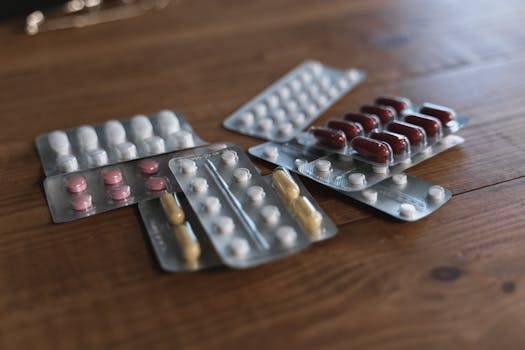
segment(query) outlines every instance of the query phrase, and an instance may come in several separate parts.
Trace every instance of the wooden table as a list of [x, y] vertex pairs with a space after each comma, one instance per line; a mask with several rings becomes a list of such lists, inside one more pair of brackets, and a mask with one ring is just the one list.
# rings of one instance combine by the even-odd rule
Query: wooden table
[[[27, 37], [18, 30], [18, 21], [5, 22], [0, 28], [1, 203], [0, 256], [0, 349], [254, 349], [520, 349], [525, 341], [525, 215], [525, 139], [525, 34], [523, 1], [340, 0], [188, 1], [173, 2], [167, 9], [130, 20]], [[461, 132], [467, 142], [409, 170], [411, 174], [442, 185], [453, 191], [453, 199], [430, 217], [415, 223], [399, 222], [307, 181], [308, 186], [339, 226], [339, 235], [300, 254], [261, 267], [237, 271], [224, 268], [192, 274], [164, 274], [157, 265], [134, 206], [68, 224], [52, 225], [42, 188], [43, 175], [32, 140], [40, 133], [170, 108], [181, 109], [204, 140], [233, 141], [246, 148], [261, 141], [223, 130], [219, 123], [235, 109], [307, 57], [340, 67], [358, 67], [369, 71], [366, 82], [330, 109], [317, 123], [371, 100], [380, 93], [405, 95], [417, 102], [430, 101], [450, 106], [471, 118], [471, 124]]]

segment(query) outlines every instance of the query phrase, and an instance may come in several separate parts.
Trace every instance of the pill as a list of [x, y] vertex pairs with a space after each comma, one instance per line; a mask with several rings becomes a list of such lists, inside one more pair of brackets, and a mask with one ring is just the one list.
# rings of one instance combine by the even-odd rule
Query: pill
[[238, 168], [234, 170], [233, 175], [234, 178], [236, 183], [242, 184], [246, 184], [251, 178], [251, 174], [249, 170], [250, 169], [242, 168]]
[[110, 195], [113, 200], [117, 201], [121, 201], [126, 199], [130, 197], [131, 193], [131, 189], [129, 185], [118, 185], [116, 186], [111, 188], [110, 191]]
[[363, 130], [360, 124], [354, 123], [349, 121], [338, 119], [332, 119], [327, 122], [326, 126], [329, 128], [338, 130], [342, 131], [345, 135], [347, 141], [352, 139], [357, 136], [363, 135]]
[[353, 81], [357, 80], [361, 77], [361, 73], [356, 69], [349, 69], [345, 74], [348, 79]]
[[120, 144], [126, 141], [126, 132], [121, 122], [114, 120], [108, 120], [104, 125], [104, 134], [106, 139], [106, 143], [111, 146]]
[[161, 205], [165, 214], [166, 218], [171, 225], [178, 225], [182, 224], [185, 220], [185, 214], [183, 210], [176, 200], [173, 194], [165, 193], [160, 198]]
[[323, 218], [321, 214], [315, 207], [308, 198], [304, 196], [300, 196], [293, 204], [295, 212], [298, 218], [302, 225], [306, 230], [308, 234], [312, 237], [317, 237], [321, 232], [321, 226]]
[[367, 201], [370, 203], [374, 203], [376, 202], [378, 197], [378, 193], [376, 190], [372, 189], [367, 189], [363, 191], [362, 190], [362, 194], [366, 201]]
[[289, 226], [281, 226], [283, 227], [279, 227], [276, 231], [275, 234], [282, 247], [289, 248], [296, 244], [297, 237], [297, 233], [293, 227]]
[[179, 165], [181, 172], [187, 175], [191, 175], [196, 173], [197, 168], [196, 164], [193, 160], [189, 159], [183, 159], [179, 161]]
[[131, 120], [131, 127], [134, 137], [137, 142], [142, 140], [153, 135], [153, 127], [150, 121], [146, 116], [142, 115], [136, 115]]
[[348, 180], [351, 186], [361, 186], [365, 184], [366, 180], [366, 178], [364, 174], [360, 173], [353, 173], [348, 176]]
[[338, 91], [337, 87], [333, 86], [328, 89], [328, 94], [331, 98], [335, 98], [339, 96], [339, 89]]
[[387, 126], [387, 130], [395, 133], [403, 135], [407, 137], [409, 141], [411, 146], [419, 147], [426, 144], [426, 135], [424, 129], [420, 127], [410, 124], [403, 122], [398, 121], [394, 121]]
[[110, 170], [105, 172], [104, 172], [102, 176], [104, 184], [109, 185], [113, 185], [118, 184], [122, 182], [123, 178], [122, 172], [119, 170]]
[[288, 136], [292, 134], [294, 130], [294, 127], [292, 123], [288, 122], [284, 122], [279, 125], [277, 130], [279, 135], [283, 136], [284, 137]]
[[300, 105], [304, 105], [305, 103], [309, 102], [310, 98], [304, 91], [297, 96], [297, 100], [298, 100]]
[[88, 158], [89, 164], [96, 166], [102, 166], [107, 164], [108, 162], [108, 155], [107, 153], [104, 149], [98, 148], [91, 150], [88, 153]]
[[394, 96], [381, 96], [377, 98], [376, 97], [375, 103], [376, 105], [380, 105], [389, 106], [395, 109], [398, 114], [401, 114], [402, 111], [408, 109], [411, 105], [411, 101], [408, 99], [404, 97]]
[[346, 78], [340, 78], [342, 79], [338, 80], [337, 84], [340, 89], [344, 90], [348, 88], [350, 84], [348, 79]]
[[279, 105], [279, 98], [275, 95], [271, 95], [267, 98], [266, 102], [268, 106], [272, 109], [274, 109], [278, 107]]
[[146, 149], [147, 154], [153, 155], [166, 152], [165, 151], [165, 143], [164, 141], [161, 137], [153, 135], [155, 136], [146, 137], [143, 141]]
[[221, 159], [223, 163], [229, 166], [231, 166], [237, 164], [239, 159], [237, 154], [235, 151], [229, 150], [225, 150], [221, 155]]
[[290, 98], [291, 94], [290, 90], [288, 88], [284, 87], [283, 87], [279, 89], [278, 94], [282, 101], [284, 101]]
[[292, 100], [285, 102], [285, 109], [289, 112], [291, 113], [296, 112], [299, 108], [299, 106], [297, 102], [293, 100]]
[[327, 99], [326, 95], [320, 95], [316, 100], [317, 103], [320, 108], [323, 108], [328, 102], [328, 97]]
[[268, 132], [272, 129], [273, 125], [273, 123], [272, 119], [268, 118], [265, 118], [258, 121], [258, 129], [263, 132]]
[[140, 162], [139, 167], [141, 173], [146, 175], [150, 175], [158, 173], [159, 165], [158, 161], [151, 159], [147, 159]]
[[73, 196], [70, 201], [71, 207], [72, 205], [73, 210], [78, 211], [85, 211], [91, 208], [92, 206], [92, 196], [88, 194], [80, 194]]
[[419, 112], [423, 114], [431, 116], [437, 118], [441, 121], [442, 125], [445, 125], [450, 122], [456, 119], [456, 113], [453, 109], [446, 107], [430, 103], [423, 103], [420, 107]]
[[229, 250], [232, 255], [238, 258], [242, 258], [249, 254], [249, 250], [250, 252], [250, 247], [246, 239], [237, 237], [237, 238], [232, 239], [229, 245]]
[[63, 172], [70, 172], [78, 170], [79, 164], [78, 166], [78, 161], [76, 157], [72, 155], [67, 154], [65, 155], [60, 155], [57, 159], [57, 165], [60, 171]]
[[277, 158], [277, 157], [279, 154], [278, 148], [274, 146], [268, 145], [269, 146], [265, 146], [263, 150], [263, 154], [266, 158], [273, 159]]
[[98, 148], [98, 137], [94, 128], [90, 126], [82, 126], [76, 129], [76, 134], [77, 138], [80, 149], [87, 151], [92, 150]]
[[292, 113], [289, 118], [295, 126], [301, 126], [304, 124], [306, 117], [304, 113], [300, 112], [295, 112], [297, 113]]
[[262, 187], [258, 186], [252, 186], [247, 189], [246, 194], [248, 199], [250, 203], [257, 205], [261, 204], [263, 202], [266, 195], [264, 190]]
[[431, 200], [438, 202], [443, 200], [445, 196], [445, 191], [443, 187], [442, 186], [434, 185], [428, 189], [428, 195]]
[[310, 69], [315, 77], [319, 77], [323, 72], [324, 68], [323, 68], [322, 64], [321, 64], [317, 62], [312, 62], [310, 66]]
[[153, 177], [148, 178], [146, 182], [146, 188], [150, 191], [162, 191], [166, 189], [167, 187], [167, 182], [165, 178], [157, 176], [151, 176]]
[[429, 137], [440, 137], [442, 134], [442, 126], [440, 120], [434, 117], [421, 114], [412, 113], [405, 116], [404, 119], [406, 122], [422, 127], [425, 131], [426, 135]]
[[317, 111], [317, 106], [316, 108], [315, 104], [311, 103], [304, 107], [304, 111], [309, 115], [314, 115]]
[[156, 118], [157, 116], [157, 121], [159, 128], [159, 134], [166, 136], [171, 134], [180, 130], [180, 124], [179, 120], [173, 111], [167, 110], [163, 110], [158, 112]]
[[233, 219], [231, 217], [225, 216], [221, 216], [217, 218], [216, 218], [214, 222], [214, 231], [218, 234], [227, 236], [232, 234], [235, 228]]
[[346, 137], [344, 132], [340, 130], [337, 130], [325, 127], [312, 127], [309, 129], [309, 133], [314, 136], [318, 144], [329, 148], [336, 149], [341, 149], [345, 147], [347, 142]]
[[277, 123], [284, 121], [286, 118], [286, 113], [283, 109], [279, 108], [274, 111], [273, 112], [271, 116], [272, 119]]
[[357, 154], [366, 160], [376, 163], [387, 164], [392, 160], [392, 153], [390, 147], [387, 143], [369, 138], [358, 136], [351, 141], [351, 145], [353, 149], [357, 152]]
[[205, 178], [197, 177], [191, 181], [190, 185], [192, 192], [199, 194], [199, 193], [203, 193], [207, 192], [208, 188], [208, 184]]
[[49, 145], [53, 151], [59, 155], [66, 155], [70, 153], [70, 143], [66, 133], [62, 131], [54, 131], [49, 133], [47, 137]]
[[377, 116], [382, 124], [385, 125], [395, 119], [396, 113], [395, 109], [389, 106], [364, 105], [360, 108], [360, 112]]
[[174, 138], [177, 145], [178, 149], [190, 148], [195, 146], [195, 141], [192, 133], [188, 131], [184, 130], [180, 130], [170, 135], [173, 139]]
[[272, 177], [273, 184], [276, 191], [283, 200], [288, 203], [293, 201], [299, 197], [300, 191], [299, 187], [288, 172], [282, 169], [278, 169], [273, 172]]
[[87, 188], [87, 182], [85, 178], [81, 176], [76, 176], [68, 179], [67, 178], [66, 186], [67, 190], [72, 193], [77, 193], [85, 191]]
[[407, 182], [407, 175], [403, 173], [399, 173], [401, 174], [396, 174], [392, 176], [392, 181], [397, 185], [405, 185]]
[[205, 212], [209, 214], [215, 214], [219, 212], [221, 207], [221, 205], [220, 201], [217, 197], [211, 196], [206, 198], [205, 198], [202, 204], [202, 207]]
[[268, 225], [273, 226], [277, 224], [279, 220], [281, 215], [279, 210], [276, 206], [272, 205], [266, 205], [261, 208], [260, 212], [262, 220], [262, 221]]
[[362, 113], [349, 112], [344, 115], [344, 119], [348, 121], [356, 122], [362, 125], [363, 128], [366, 133], [368, 133], [379, 126], [379, 119], [375, 115]]
[[295, 159], [294, 162], [294, 166], [297, 170], [298, 169], [303, 165], [307, 163], [304, 159]]
[[307, 88], [308, 93], [310, 94], [311, 98], [316, 99], [320, 92], [320, 90], [319, 86], [314, 83], [314, 84], [309, 85]]
[[198, 241], [194, 234], [188, 228], [186, 225], [177, 225], [173, 227], [173, 232], [177, 241], [178, 241], [183, 258], [186, 262], [193, 263], [199, 259], [201, 252], [200, 246]]
[[310, 83], [312, 81], [313, 77], [308, 71], [304, 71], [303, 73], [302, 71], [300, 78], [303, 83], [306, 84]]
[[266, 104], [260, 103], [254, 106], [254, 113], [257, 118], [261, 118], [266, 116], [268, 111]]
[[297, 80], [292, 80], [289, 84], [289, 86], [292, 92], [296, 93], [300, 91], [302, 86], [301, 81], [296, 79]]
[[322, 87], [322, 88], [326, 90], [327, 89], [332, 85], [332, 82], [330, 78], [326, 76], [323, 76], [320, 80], [320, 84]]
[[255, 119], [253, 113], [249, 112], [245, 112], [241, 114], [238, 119], [238, 124], [243, 127], [251, 127], [253, 124]]
[[370, 135], [371, 138], [388, 143], [391, 148], [394, 155], [402, 155], [407, 154], [410, 150], [410, 145], [408, 140], [405, 136], [398, 134], [386, 131], [380, 132], [372, 132]]
[[411, 219], [414, 218], [417, 212], [415, 206], [411, 204], [407, 203], [402, 203], [400, 206], [399, 211], [400, 209], [400, 215], [407, 218]]
[[331, 162], [327, 160], [321, 159], [320, 159], [316, 161], [314, 166], [315, 172], [320, 173], [326, 173], [331, 171]]
[[125, 142], [117, 145], [117, 152], [120, 160], [129, 160], [137, 158], [137, 151], [136, 147], [133, 143], [129, 142]]

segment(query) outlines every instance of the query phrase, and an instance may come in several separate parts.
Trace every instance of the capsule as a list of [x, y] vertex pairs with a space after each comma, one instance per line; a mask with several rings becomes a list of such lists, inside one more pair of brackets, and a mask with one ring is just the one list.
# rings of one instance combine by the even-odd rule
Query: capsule
[[375, 100], [375, 104], [378, 105], [385, 106], [389, 106], [395, 109], [398, 114], [401, 114], [402, 111], [409, 108], [411, 105], [411, 101], [408, 99], [404, 97], [394, 96], [380, 96]]
[[300, 190], [296, 182], [292, 178], [289, 173], [282, 169], [277, 169], [279, 170], [274, 171], [272, 175], [272, 179], [274, 186], [276, 190], [282, 199], [283, 198], [286, 202], [291, 202], [298, 198], [299, 194], [300, 194]]
[[185, 214], [183, 210], [177, 202], [172, 194], [164, 193], [160, 198], [160, 200], [163, 210], [168, 221], [172, 225], [180, 225], [184, 223], [185, 219]]
[[360, 108], [360, 112], [377, 116], [383, 125], [387, 124], [395, 119], [396, 113], [395, 109], [389, 106], [364, 105]]
[[362, 113], [361, 113], [350, 112], [345, 114], [344, 119], [348, 121], [356, 122], [361, 124], [365, 132], [368, 133], [379, 126], [379, 119], [375, 115]]
[[327, 122], [327, 127], [333, 129], [339, 130], [344, 132], [347, 140], [350, 140], [357, 136], [363, 135], [363, 130], [360, 124], [357, 124], [349, 121], [337, 119], [332, 119]]
[[354, 150], [362, 157], [365, 159], [375, 163], [386, 164], [390, 162], [392, 158], [391, 150], [388, 144], [384, 142], [369, 138], [365, 137], [357, 137], [352, 140], [351, 145]]
[[293, 204], [294, 210], [302, 225], [306, 230], [308, 234], [312, 237], [318, 236], [321, 232], [322, 217], [321, 213], [317, 210], [308, 198], [304, 196], [300, 196]]
[[325, 127], [310, 127], [309, 131], [317, 140], [318, 144], [334, 149], [340, 149], [346, 147], [346, 138], [344, 132], [337, 130], [332, 129]]
[[425, 131], [428, 137], [440, 137], [442, 134], [442, 127], [441, 123], [438, 119], [433, 117], [420, 114], [413, 113], [405, 116], [405, 121], [412, 124], [422, 127]]
[[386, 131], [381, 132], [372, 132], [370, 135], [371, 138], [388, 143], [391, 148], [394, 155], [402, 155], [410, 150], [410, 145], [408, 140], [406, 136]]
[[190, 262], [190, 263], [195, 262], [199, 259], [201, 252], [200, 246], [198, 241], [194, 234], [188, 229], [186, 225], [177, 225], [173, 227], [173, 232], [179, 244], [182, 255], [185, 261]]
[[420, 127], [403, 122], [398, 121], [394, 121], [387, 126], [387, 130], [396, 133], [406, 136], [410, 142], [411, 146], [418, 147], [426, 144], [426, 135], [424, 129]]
[[420, 107], [419, 111], [420, 113], [434, 117], [440, 120], [443, 125], [445, 125], [450, 122], [456, 119], [456, 114], [454, 110], [450, 108], [430, 103], [423, 103]]

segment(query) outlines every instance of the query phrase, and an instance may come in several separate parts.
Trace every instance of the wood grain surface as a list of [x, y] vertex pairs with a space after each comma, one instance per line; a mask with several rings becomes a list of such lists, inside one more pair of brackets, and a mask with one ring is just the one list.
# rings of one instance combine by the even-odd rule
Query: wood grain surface
[[[45, 33], [32, 37], [24, 36], [16, 19], [0, 24], [0, 332], [0, 349], [502, 349], [523, 349], [525, 342], [525, 62], [525, 3], [521, 0], [473, 0], [451, 1], [413, 0], [310, 0], [220, 1], [173, 1], [166, 9], [129, 20], [79, 29]], [[208, 141], [233, 141], [246, 148], [261, 141], [223, 130], [221, 120], [304, 59], [313, 58], [338, 67], [358, 67], [368, 71], [368, 79], [329, 110], [316, 123], [372, 100], [379, 93], [403, 94], [416, 102], [428, 101], [451, 106], [472, 121], [461, 133], [467, 142], [409, 170], [411, 174], [445, 186], [455, 194], [451, 201], [430, 217], [415, 223], [402, 223], [307, 181], [308, 187], [339, 226], [339, 236], [289, 258], [252, 269], [236, 271], [224, 268], [198, 273], [170, 275], [160, 272], [134, 206], [66, 224], [52, 225], [42, 190], [43, 174], [32, 141], [40, 133], [170, 108], [184, 111], [197, 132]], [[267, 172], [267, 164], [258, 163]]]

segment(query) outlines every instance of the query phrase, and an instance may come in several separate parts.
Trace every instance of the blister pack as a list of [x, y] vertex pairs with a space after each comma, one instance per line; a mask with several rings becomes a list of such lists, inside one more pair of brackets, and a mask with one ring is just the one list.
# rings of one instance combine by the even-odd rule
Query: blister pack
[[[205, 152], [202, 148], [187, 157], [170, 160], [170, 168], [177, 182], [211, 241], [217, 253], [224, 264], [234, 268], [244, 268], [268, 262], [297, 252], [307, 247], [313, 240], [327, 238], [334, 235], [336, 228], [326, 215], [319, 208], [303, 187], [299, 187], [289, 173], [282, 171], [270, 181], [261, 176], [246, 154], [237, 146], [230, 144], [215, 144], [208, 147], [209, 152]], [[297, 188], [291, 192], [273, 189], [285, 183], [289, 185], [295, 183]]]
[[66, 173], [95, 168], [144, 157], [161, 154], [177, 150], [196, 146], [204, 143], [195, 133], [182, 114], [168, 110], [164, 110], [149, 116], [139, 115], [127, 120], [110, 120], [102, 124], [91, 126], [86, 125], [63, 131], [56, 131], [38, 136], [35, 142], [45, 175], [49, 176], [61, 173]]
[[223, 122], [223, 126], [228, 129], [243, 134], [277, 142], [285, 142], [294, 138], [300, 131], [317, 118], [340, 98], [365, 78], [365, 72], [356, 69], [339, 70], [326, 66], [316, 61], [306, 61], [281, 78], [236, 111]]

